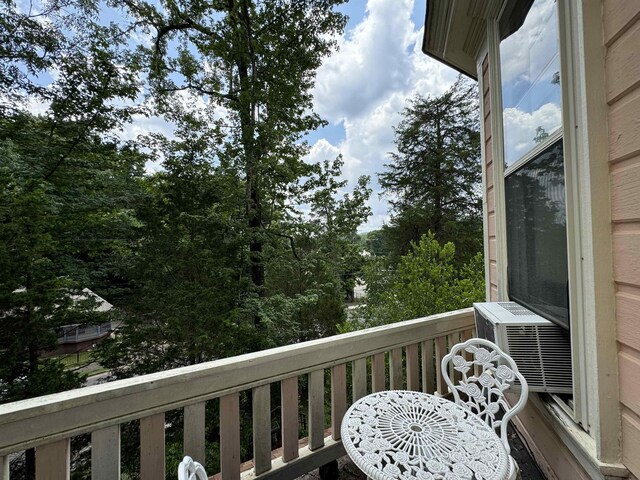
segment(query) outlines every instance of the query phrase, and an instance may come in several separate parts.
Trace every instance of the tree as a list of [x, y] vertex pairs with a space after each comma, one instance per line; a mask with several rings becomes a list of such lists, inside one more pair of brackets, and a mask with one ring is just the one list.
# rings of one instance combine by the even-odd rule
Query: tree
[[[96, 312], [94, 299], [75, 300], [84, 287], [103, 287], [112, 271], [109, 260], [114, 249], [122, 248], [129, 240], [132, 223], [127, 206], [141, 158], [136, 152], [93, 136], [81, 140], [47, 180], [43, 176], [50, 154], [58, 143], [64, 144], [67, 139], [59, 138], [46, 142], [52, 131], [49, 119], [17, 114], [0, 120], [0, 217], [0, 324], [2, 328], [0, 339], [0, 403], [44, 395], [82, 386], [83, 377], [76, 372], [66, 370], [58, 359], [45, 356], [56, 347], [58, 330], [65, 324], [99, 324], [105, 321], [104, 315]], [[24, 478], [34, 478], [34, 450], [28, 450], [25, 457]], [[56, 128], [56, 136], [75, 129]]]
[[[333, 161], [326, 160], [320, 165], [320, 173], [311, 180], [310, 191], [301, 199], [310, 210], [307, 216], [302, 214], [278, 225], [279, 230], [288, 233], [280, 238], [285, 244], [280, 247], [279, 252], [268, 255], [267, 271], [269, 272], [267, 284], [269, 292], [279, 292], [298, 299], [294, 317], [298, 336], [290, 341], [303, 341], [335, 334], [337, 325], [343, 321], [346, 298], [352, 296], [355, 281], [361, 270], [364, 260], [356, 230], [370, 216], [370, 209], [367, 204], [371, 191], [368, 185], [369, 178], [365, 176], [359, 178], [351, 193], [343, 193], [347, 185], [347, 180], [339, 180], [343, 163], [342, 157], [338, 157]], [[293, 257], [286, 247], [287, 241], [296, 249]]]
[[[24, 10], [12, 2], [3, 2], [0, 11], [0, 146], [3, 161], [0, 165], [0, 233], [2, 253], [0, 264], [0, 310], [4, 327], [3, 336], [11, 345], [0, 351], [8, 356], [2, 364], [0, 401], [15, 400], [66, 389], [78, 383], [79, 377], [67, 374], [55, 361], [41, 361], [39, 355], [55, 346], [57, 324], [74, 323], [68, 318], [83, 309], [85, 314], [92, 311], [92, 305], [76, 306], [70, 296], [84, 288], [89, 280], [105, 274], [104, 254], [114, 246], [103, 238], [113, 238], [114, 229], [130, 223], [124, 210], [124, 187], [139, 171], [141, 156], [130, 147], [118, 144], [109, 136], [130, 118], [133, 109], [125, 103], [137, 98], [138, 88], [135, 57], [125, 47], [126, 41], [116, 27], [99, 25], [94, 19], [95, 3], [63, 1], [31, 6], [32, 10]], [[39, 116], [29, 114], [30, 102], [46, 112]], [[52, 365], [44, 385], [40, 380], [46, 370], [42, 365]]]
[[379, 175], [381, 185], [391, 200], [392, 212], [391, 223], [383, 229], [396, 256], [407, 254], [411, 242], [418, 242], [425, 232], [431, 231], [439, 242], [451, 241], [456, 243], [459, 259], [463, 260], [472, 256], [481, 249], [481, 200], [479, 194], [479, 186], [481, 178], [478, 100], [477, 87], [460, 76], [451, 88], [439, 97], [415, 97], [405, 109], [402, 120], [395, 130], [395, 142], [398, 152], [391, 154], [392, 163], [386, 165], [387, 170]]
[[121, 275], [132, 283], [133, 291], [126, 304], [121, 306], [123, 324], [118, 335], [99, 346], [98, 351], [102, 363], [117, 379], [194, 364], [246, 351], [247, 346], [240, 341], [253, 334], [252, 329], [238, 318], [239, 300], [246, 287], [239, 268], [242, 238], [237, 232], [241, 226], [240, 210], [242, 186], [239, 179], [225, 175], [212, 166], [198, 151], [198, 141], [173, 141], [163, 143], [164, 169], [145, 178], [142, 183], [145, 193], [135, 205], [134, 216], [140, 224], [140, 234], [135, 245], [123, 251], [119, 262]]
[[422, 237], [419, 243], [413, 243], [408, 254], [400, 258], [396, 271], [392, 268], [387, 260], [383, 258], [374, 259], [365, 269], [365, 281], [367, 285], [367, 303], [360, 311], [361, 318], [350, 324], [343, 325], [342, 330], [356, 329], [401, 321], [468, 307], [484, 298], [485, 292], [483, 255], [477, 252], [465, 265], [457, 266], [455, 259], [455, 246], [451, 242], [441, 245], [432, 233], [428, 233]]
[[[261, 324], [260, 299], [265, 298], [265, 247], [278, 211], [287, 208], [289, 199], [299, 187], [298, 180], [311, 174], [314, 170], [302, 160], [308, 149], [301, 137], [324, 123], [312, 110], [311, 90], [321, 59], [335, 47], [335, 35], [344, 28], [346, 17], [332, 9], [344, 0], [256, 1], [240, 0], [180, 3], [170, 0], [155, 3], [129, 0], [122, 0], [141, 25], [155, 32], [155, 43], [147, 52], [151, 67], [149, 76], [159, 110], [175, 120], [188, 119], [193, 129], [216, 131], [215, 154], [210, 160], [237, 173], [244, 183], [243, 215], [247, 254], [243, 259], [250, 279], [251, 293], [246, 299], [246, 313], [252, 316], [256, 327]], [[192, 114], [176, 92], [201, 97], [207, 106]]]

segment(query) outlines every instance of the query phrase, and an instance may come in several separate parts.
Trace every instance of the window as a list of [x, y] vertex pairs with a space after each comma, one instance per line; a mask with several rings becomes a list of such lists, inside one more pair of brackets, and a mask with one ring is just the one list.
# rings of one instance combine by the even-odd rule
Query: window
[[569, 329], [568, 270], [567, 255], [566, 215], [561, 96], [557, 5], [554, 0], [536, 0], [526, 8], [504, 13], [505, 17], [501, 21], [500, 59], [501, 65], [504, 141], [507, 261], [508, 296], [564, 328]]

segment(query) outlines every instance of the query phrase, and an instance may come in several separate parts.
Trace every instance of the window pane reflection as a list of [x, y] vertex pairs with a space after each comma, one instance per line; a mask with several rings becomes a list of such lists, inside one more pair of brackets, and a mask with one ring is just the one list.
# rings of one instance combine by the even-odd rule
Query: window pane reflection
[[561, 102], [559, 46], [557, 8], [555, 0], [536, 0], [526, 14], [526, 18], [520, 29], [502, 41], [500, 47], [503, 103], [504, 145], [506, 167], [510, 166], [561, 126]]

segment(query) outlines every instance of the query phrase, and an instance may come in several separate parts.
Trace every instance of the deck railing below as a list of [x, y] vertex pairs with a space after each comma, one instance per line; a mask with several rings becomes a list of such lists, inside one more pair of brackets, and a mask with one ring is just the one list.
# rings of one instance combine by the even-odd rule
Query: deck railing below
[[[354, 401], [372, 391], [404, 388], [432, 393], [444, 392], [446, 388], [438, 367], [449, 346], [472, 337], [474, 328], [473, 309], [466, 309], [437, 315], [167, 371], [8, 404], [0, 405], [0, 479], [9, 480], [8, 458], [11, 454], [35, 447], [37, 480], [66, 480], [70, 478], [70, 439], [76, 435], [91, 433], [91, 480], [111, 480], [120, 477], [120, 425], [133, 420], [140, 421], [140, 479], [145, 480], [165, 479], [165, 428], [165, 412], [184, 408], [184, 452], [204, 464], [205, 458], [205, 406], [207, 401], [219, 398], [220, 426], [220, 473], [223, 480], [279, 478], [288, 479], [295, 478], [344, 455], [340, 437], [340, 423], [350, 400]], [[250, 391], [252, 408], [253, 468], [241, 468], [240, 393]], [[272, 451], [271, 390], [273, 384], [279, 385], [281, 402], [279, 407], [281, 447], [275, 459]], [[305, 381], [308, 397], [305, 402], [308, 436], [303, 443], [299, 437], [299, 378]], [[325, 430], [325, 379], [330, 376], [330, 430]]]

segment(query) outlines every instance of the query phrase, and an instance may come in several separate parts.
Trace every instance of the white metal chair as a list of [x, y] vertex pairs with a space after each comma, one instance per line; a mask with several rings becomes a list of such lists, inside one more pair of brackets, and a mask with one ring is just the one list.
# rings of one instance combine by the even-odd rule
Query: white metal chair
[[208, 477], [204, 468], [201, 464], [195, 461], [189, 456], [185, 456], [178, 468], [178, 480], [208, 480]]
[[[450, 351], [442, 360], [441, 368], [443, 377], [454, 397], [456, 404], [463, 406], [486, 422], [495, 430], [500, 429], [499, 436], [510, 458], [509, 479], [517, 478], [518, 466], [511, 456], [507, 433], [507, 426], [510, 419], [525, 406], [528, 395], [528, 386], [524, 377], [518, 370], [517, 366], [511, 357], [502, 351], [498, 346], [487, 340], [475, 338], [451, 347]], [[512, 406], [507, 403], [504, 395], [518, 379], [521, 388], [513, 393], [519, 393], [518, 401]], [[449, 375], [450, 363], [458, 382], [456, 386]], [[500, 419], [497, 415], [501, 408], [506, 412]]]

